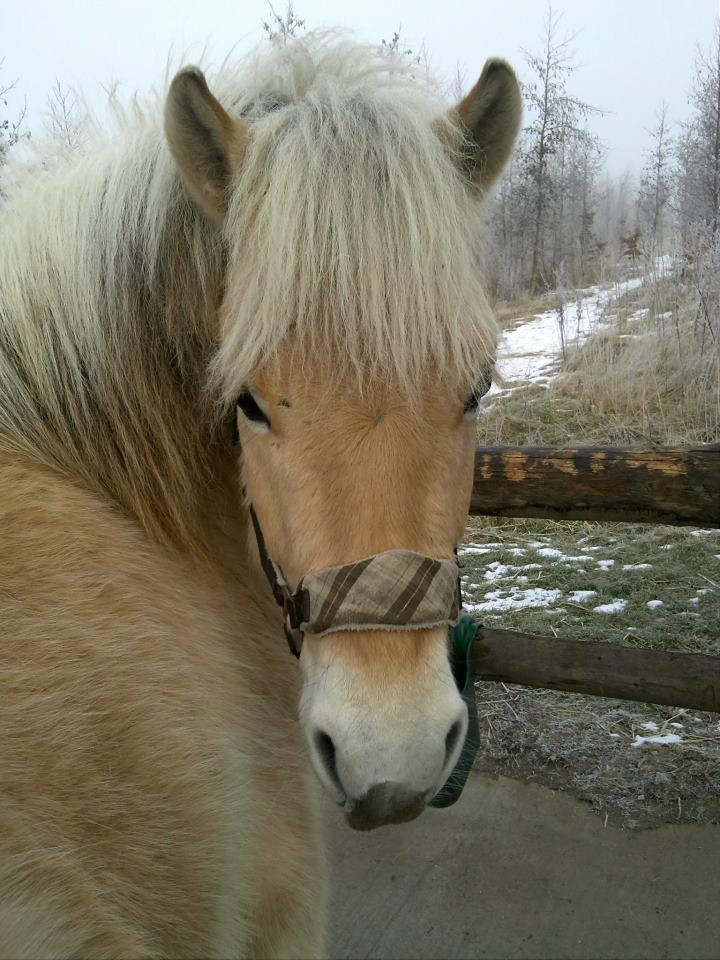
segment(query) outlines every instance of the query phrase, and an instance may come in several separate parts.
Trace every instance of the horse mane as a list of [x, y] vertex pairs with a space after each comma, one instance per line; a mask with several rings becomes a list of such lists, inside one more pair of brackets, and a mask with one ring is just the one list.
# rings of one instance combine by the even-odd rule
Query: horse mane
[[471, 376], [493, 353], [496, 332], [483, 294], [478, 260], [479, 224], [451, 144], [462, 146], [443, 118], [447, 107], [406, 65], [375, 50], [323, 33], [223, 66], [209, 84], [228, 111], [253, 125], [252, 145], [236, 181], [224, 232], [205, 221], [185, 194], [162, 133], [162, 96], [133, 106], [113, 131], [100, 133], [67, 158], [38, 152], [39, 161], [12, 172], [0, 224], [0, 442], [59, 469], [126, 508], [158, 539], [186, 544], [201, 541], [208, 503], [227, 445], [231, 403], [254, 368], [271, 359], [291, 331], [311, 364], [314, 350], [330, 345], [364, 380], [375, 371], [411, 388], [430, 361], [440, 370], [450, 364]]

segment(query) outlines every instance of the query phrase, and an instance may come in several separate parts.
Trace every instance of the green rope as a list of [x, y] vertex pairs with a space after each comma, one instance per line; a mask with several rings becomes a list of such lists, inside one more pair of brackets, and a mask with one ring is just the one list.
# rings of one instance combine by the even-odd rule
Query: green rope
[[469, 615], [463, 614], [450, 633], [452, 642], [452, 668], [455, 681], [463, 699], [467, 705], [469, 717], [468, 729], [460, 757], [453, 771], [441, 790], [429, 805], [440, 809], [455, 804], [461, 794], [473, 765], [479, 746], [479, 731], [476, 702], [474, 688], [473, 644], [480, 625]]

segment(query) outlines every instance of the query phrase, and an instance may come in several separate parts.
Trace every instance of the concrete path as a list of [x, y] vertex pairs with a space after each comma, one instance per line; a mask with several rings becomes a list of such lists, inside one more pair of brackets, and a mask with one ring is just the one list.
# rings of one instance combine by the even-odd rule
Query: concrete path
[[330, 956], [334, 958], [633, 958], [685, 958], [716, 960], [720, 957], [720, 826], [668, 826], [650, 831], [630, 832], [604, 825], [586, 804], [547, 789], [510, 780], [474, 776], [458, 804], [446, 810], [429, 810], [413, 823], [362, 834], [348, 830], [338, 810], [327, 808], [328, 835], [333, 871], [333, 903], [331, 913]]

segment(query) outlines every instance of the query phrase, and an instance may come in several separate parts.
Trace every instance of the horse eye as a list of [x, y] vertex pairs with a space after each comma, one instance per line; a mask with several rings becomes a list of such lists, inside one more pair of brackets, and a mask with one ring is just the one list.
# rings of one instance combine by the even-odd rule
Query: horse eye
[[476, 413], [480, 399], [489, 391], [491, 384], [491, 378], [489, 374], [482, 374], [474, 384], [464, 406], [464, 414], [469, 417]]
[[271, 423], [249, 391], [244, 391], [237, 400], [237, 406], [251, 423], [269, 428]]

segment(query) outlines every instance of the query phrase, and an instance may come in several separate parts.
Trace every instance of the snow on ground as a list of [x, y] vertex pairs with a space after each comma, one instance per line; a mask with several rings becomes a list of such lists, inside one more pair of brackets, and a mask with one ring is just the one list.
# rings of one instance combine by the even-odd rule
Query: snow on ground
[[592, 557], [581, 556], [577, 557], [572, 557], [560, 550], [556, 550], [555, 547], [539, 547], [534, 551], [542, 557], [553, 557], [559, 560], [571, 561], [574, 560], [591, 560]]
[[[562, 340], [558, 309], [552, 309], [533, 318], [504, 333], [499, 345], [497, 368], [501, 380], [510, 384], [519, 380], [546, 383], [556, 374], [562, 352]], [[600, 325], [610, 303], [625, 293], [640, 286], [644, 278], [633, 278], [616, 283], [611, 289], [595, 286], [578, 291], [579, 298], [564, 304], [564, 338], [566, 344], [583, 340]], [[502, 392], [504, 388], [493, 383], [488, 396]]]
[[504, 545], [500, 543], [489, 543], [481, 545], [473, 543], [470, 543], [460, 548], [459, 553], [461, 554], [485, 554], [504, 547]]
[[547, 607], [558, 601], [562, 594], [561, 590], [555, 589], [532, 588], [523, 590], [513, 586], [509, 591], [499, 590], [487, 592], [483, 602], [465, 604], [465, 608], [470, 612], [501, 612], [530, 607]]
[[594, 599], [597, 595], [597, 591], [593, 590], [576, 590], [568, 595], [568, 602], [582, 604]]
[[609, 615], [621, 612], [627, 607], [628, 603], [627, 599], [616, 598], [611, 603], [599, 605], [593, 608], [594, 612], [596, 613]]
[[637, 735], [630, 746], [637, 748], [649, 745], [659, 745], [678, 744], [682, 743], [682, 737], [675, 733], [669, 733], [657, 735], [647, 736]]

